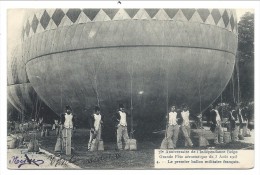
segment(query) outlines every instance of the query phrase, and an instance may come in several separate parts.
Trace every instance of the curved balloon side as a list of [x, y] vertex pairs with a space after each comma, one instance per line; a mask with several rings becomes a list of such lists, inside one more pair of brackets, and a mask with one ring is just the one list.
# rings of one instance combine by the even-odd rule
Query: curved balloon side
[[[135, 105], [135, 115], [145, 122], [144, 116], [158, 119], [165, 113], [165, 73], [166, 67], [170, 67], [169, 88], [170, 103], [185, 102], [189, 104], [194, 111], [198, 112], [200, 100], [202, 100], [202, 110], [215, 100], [221, 93], [230, 79], [234, 67], [237, 44], [237, 29], [236, 24], [231, 30], [231, 24], [225, 25], [226, 21], [222, 17], [219, 23], [215, 24], [214, 18], [210, 16], [204, 21], [194, 14], [188, 21], [186, 16], [179, 16], [185, 14], [185, 10], [177, 12], [177, 16], [170, 19], [163, 18], [164, 11], [160, 9], [153, 19], [148, 15], [144, 20], [141, 14], [145, 15], [144, 10], [139, 10], [131, 19], [117, 18], [117, 12], [111, 21], [107, 17], [104, 10], [100, 10], [92, 20], [90, 18], [83, 21], [83, 10], [75, 22], [69, 21], [66, 15], [58, 26], [55, 22], [50, 20], [45, 28], [37, 29], [34, 34], [32, 25], [21, 47], [21, 52], [16, 54], [23, 60], [23, 64], [28, 80], [39, 97], [57, 114], [63, 111], [63, 105], [70, 104], [79, 117], [86, 119], [86, 109], [90, 109], [100, 101], [103, 110], [109, 115], [117, 106], [117, 102], [122, 102], [129, 106], [130, 92], [130, 78], [127, 72], [129, 66], [134, 65], [133, 84], [133, 98]], [[229, 20], [236, 20], [234, 11], [222, 10], [227, 12]], [[45, 14], [55, 14], [55, 8], [52, 13], [42, 10], [38, 13]]]

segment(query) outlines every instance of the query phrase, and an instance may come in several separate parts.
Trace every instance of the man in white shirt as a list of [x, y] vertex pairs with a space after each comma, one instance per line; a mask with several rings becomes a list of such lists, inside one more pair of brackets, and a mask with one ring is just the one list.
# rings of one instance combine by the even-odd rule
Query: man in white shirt
[[234, 142], [238, 141], [239, 128], [240, 122], [239, 123], [239, 118], [237, 110], [235, 110], [235, 106], [232, 106], [231, 109], [229, 118], [230, 124], [230, 128], [231, 138], [232, 142]]
[[217, 144], [221, 144], [225, 143], [223, 141], [224, 132], [222, 126], [222, 119], [217, 109], [217, 106], [213, 107], [213, 105], [210, 105], [210, 116], [212, 125], [211, 126], [211, 130], [214, 134], [215, 136], [214, 143]]
[[61, 115], [61, 124], [62, 134], [63, 142], [64, 146], [63, 147], [65, 150], [66, 155], [70, 155], [71, 153], [71, 141], [73, 125], [74, 121], [74, 117], [73, 116], [71, 107], [68, 104], [65, 109], [66, 112], [65, 113]]
[[181, 129], [185, 138], [185, 146], [193, 147], [193, 144], [190, 138], [190, 131], [191, 133], [190, 124], [190, 118], [189, 120], [190, 115], [187, 105], [185, 105], [184, 104], [183, 109], [181, 113], [182, 120]]
[[116, 124], [117, 130], [117, 146], [119, 150], [123, 150], [122, 140], [122, 136], [123, 137], [125, 145], [125, 148], [123, 149], [128, 150], [129, 148], [128, 139], [129, 141], [129, 139], [127, 127], [127, 115], [124, 108], [123, 104], [119, 104], [119, 109], [116, 114], [115, 117]]
[[[97, 105], [95, 108], [95, 111], [93, 115], [91, 115], [90, 119], [89, 117], [89, 122], [91, 130], [90, 131], [90, 136], [88, 144], [88, 150], [98, 150], [98, 148], [99, 147], [95, 146], [94, 145], [95, 149], [91, 149], [91, 147], [93, 143], [94, 142], [97, 146], [98, 144], [98, 143], [101, 139], [101, 125], [103, 122], [103, 115], [102, 117], [100, 113], [100, 109]], [[96, 142], [93, 141], [96, 140]]]
[[177, 114], [175, 106], [172, 106], [168, 115], [167, 117], [166, 115], [166, 119], [168, 119], [168, 124], [167, 131], [166, 135], [169, 142], [171, 142], [173, 143], [169, 145], [173, 145], [173, 149], [174, 148], [176, 147], [177, 139], [178, 141], [179, 130], [179, 126], [177, 122]]

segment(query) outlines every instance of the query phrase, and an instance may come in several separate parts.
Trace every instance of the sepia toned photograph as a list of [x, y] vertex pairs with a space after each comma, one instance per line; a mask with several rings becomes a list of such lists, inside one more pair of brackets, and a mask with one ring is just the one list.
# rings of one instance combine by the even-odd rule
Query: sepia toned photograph
[[12, 170], [29, 169], [153, 169], [214, 168], [232, 168], [249, 169], [254, 167], [255, 134], [254, 125], [254, 31], [255, 9], [194, 8], [82, 8], [28, 8], [7, 10], [7, 114], [7, 168]]

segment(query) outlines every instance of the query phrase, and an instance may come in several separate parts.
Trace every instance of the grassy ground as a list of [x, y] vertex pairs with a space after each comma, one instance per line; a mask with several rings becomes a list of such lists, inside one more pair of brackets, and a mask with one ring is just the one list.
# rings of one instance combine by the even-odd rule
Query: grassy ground
[[[146, 138], [143, 140], [138, 140], [138, 151], [119, 151], [115, 150], [116, 146], [116, 142], [105, 142], [104, 147], [105, 151], [89, 152], [87, 150], [88, 137], [89, 131], [85, 129], [78, 129], [73, 133], [72, 142], [73, 152], [73, 156], [60, 155], [65, 159], [69, 160], [75, 164], [83, 168], [92, 169], [130, 169], [150, 169], [154, 167], [154, 149], [158, 149], [164, 136], [162, 135], [156, 136], [152, 139]], [[254, 149], [254, 145], [251, 143], [245, 143], [239, 142], [231, 143], [220, 145], [213, 145], [213, 140], [209, 140], [210, 145], [206, 148], [198, 147], [198, 139], [194, 138], [194, 133], [192, 133], [192, 140], [195, 146], [193, 149], [207, 149], [210, 147], [216, 149]], [[36, 134], [40, 144], [40, 147], [54, 154], [55, 154], [54, 149], [56, 142], [57, 137], [55, 136], [55, 132], [51, 130], [50, 136], [44, 137], [40, 137], [40, 133]], [[185, 148], [183, 138], [180, 134], [180, 138], [177, 145], [179, 147], [176, 149], [191, 149], [189, 148]], [[29, 139], [29, 137], [25, 137], [25, 141]]]
[[[154, 165], [153, 157], [154, 153], [154, 149], [158, 146], [155, 142], [145, 141], [144, 144], [138, 144], [138, 151], [116, 151], [116, 142], [105, 142], [104, 147], [105, 151], [91, 152], [87, 151], [88, 135], [89, 132], [86, 130], [77, 130], [73, 133], [72, 144], [73, 149], [74, 147], [73, 153], [74, 157], [70, 156], [62, 155], [62, 157], [69, 160], [70, 159], [75, 164], [83, 168], [103, 169], [111, 169], [115, 168], [120, 169], [130, 169], [134, 168], [137, 169], [152, 168]], [[54, 152], [54, 148], [56, 141], [56, 137], [53, 132], [50, 132], [50, 136], [46, 137], [42, 137], [40, 140], [41, 148], [42, 148], [54, 154], [57, 154]]]

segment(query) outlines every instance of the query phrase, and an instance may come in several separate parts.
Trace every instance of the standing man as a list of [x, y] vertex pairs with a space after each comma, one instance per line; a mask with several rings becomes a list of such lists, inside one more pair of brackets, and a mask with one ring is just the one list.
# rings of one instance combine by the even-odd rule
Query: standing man
[[176, 145], [178, 140], [179, 130], [179, 126], [177, 122], [178, 121], [177, 116], [176, 107], [173, 105], [170, 109], [170, 111], [168, 115], [166, 117], [168, 125], [166, 133], [166, 140], [172, 143], [169, 143], [169, 145], [173, 145], [172, 148], [176, 148]]
[[191, 129], [190, 128], [190, 121], [189, 116], [190, 118], [190, 113], [188, 109], [188, 107], [185, 103], [183, 106], [183, 109], [181, 113], [182, 120], [181, 129], [185, 138], [185, 146], [192, 147], [193, 147], [193, 144], [190, 138]]
[[220, 116], [216, 106], [215, 109], [212, 104], [210, 107], [211, 111], [210, 109], [210, 117], [212, 125], [211, 126], [211, 130], [214, 134], [215, 136], [214, 143], [217, 144], [223, 144], [223, 134], [224, 136], [222, 125], [221, 127], [222, 121], [221, 116]]
[[71, 155], [71, 141], [73, 125], [74, 121], [74, 117], [73, 116], [71, 107], [68, 104], [65, 108], [65, 113], [61, 115], [61, 121], [62, 135], [64, 147], [66, 155]]
[[90, 136], [88, 144], [88, 151], [94, 151], [98, 150], [98, 144], [101, 139], [101, 130], [102, 126], [101, 126], [103, 122], [103, 117], [100, 113], [100, 109], [97, 105], [94, 110], [94, 113], [90, 116], [89, 120], [90, 128]]
[[129, 139], [127, 127], [127, 118], [128, 116], [126, 112], [125, 111], [124, 106], [123, 104], [119, 104], [119, 110], [117, 111], [115, 115], [115, 119], [117, 130], [117, 147], [119, 150], [123, 150], [122, 140], [122, 136], [123, 137], [125, 145], [125, 148], [123, 149], [127, 150], [129, 149], [129, 145], [128, 141]]
[[239, 132], [239, 138], [240, 140], [244, 140], [244, 136], [246, 136], [247, 126], [248, 121], [247, 117], [248, 118], [245, 110], [244, 105], [241, 104], [243, 103], [239, 104], [238, 105], [238, 115], [240, 123]]
[[196, 125], [197, 129], [205, 129], [203, 128], [203, 124], [202, 117], [203, 117], [202, 113], [199, 113], [199, 114], [195, 116]]
[[52, 130], [55, 130], [56, 137], [59, 133], [59, 118], [57, 117], [54, 118], [54, 123], [52, 127]]
[[236, 111], [234, 107], [235, 106], [231, 107], [230, 116], [229, 118], [230, 124], [231, 138], [232, 142], [238, 141], [238, 139], [239, 127], [240, 123], [237, 110]]

